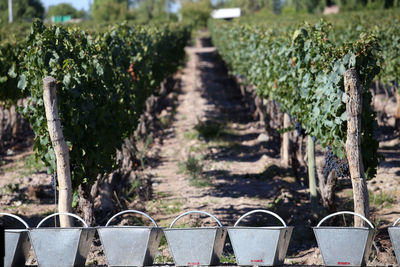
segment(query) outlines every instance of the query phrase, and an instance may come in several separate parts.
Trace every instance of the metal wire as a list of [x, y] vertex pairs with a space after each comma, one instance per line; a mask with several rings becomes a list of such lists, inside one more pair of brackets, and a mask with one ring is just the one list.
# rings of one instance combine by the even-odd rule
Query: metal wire
[[[54, 204], [55, 202], [54, 213], [58, 212], [57, 211], [57, 174], [55, 171], [53, 174], [51, 185], [52, 184], [54, 191]], [[55, 216], [54, 219], [55, 227], [57, 227], [57, 219]]]

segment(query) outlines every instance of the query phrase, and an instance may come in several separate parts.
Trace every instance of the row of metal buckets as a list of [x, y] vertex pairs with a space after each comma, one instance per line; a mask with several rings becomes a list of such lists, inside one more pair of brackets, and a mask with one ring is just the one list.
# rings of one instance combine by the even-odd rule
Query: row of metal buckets
[[[152, 265], [163, 233], [164, 232], [176, 266], [205, 265], [218, 265], [224, 247], [227, 231], [230, 238], [236, 259], [238, 265], [255, 265], [270, 266], [283, 264], [293, 229], [291, 226], [287, 226], [283, 219], [273, 212], [265, 210], [254, 210], [245, 214], [239, 218], [233, 227], [224, 227], [216, 217], [204, 211], [189, 211], [178, 216], [171, 224], [169, 228], [160, 228], [150, 216], [142, 212], [134, 210], [127, 210], [114, 215], [104, 227], [88, 227], [84, 220], [76, 215], [68, 213], [55, 213], [43, 219], [36, 228], [30, 228], [27, 223], [17, 216], [5, 213], [0, 214], [13, 217], [23, 223], [26, 229], [20, 230], [5, 230], [5, 237], [6, 253], [4, 267], [24, 266], [31, 242], [39, 267], [61, 267], [84, 266], [96, 229], [99, 234], [109, 266], [139, 266]], [[316, 237], [325, 265], [330, 266], [364, 266], [369, 256], [375, 232], [373, 224], [364, 217], [353, 212], [344, 211], [332, 214], [322, 219], [314, 229]], [[218, 227], [188, 228], [172, 228], [181, 217], [192, 213], [200, 213], [212, 217], [217, 223]], [[324, 220], [340, 214], [351, 214], [360, 217], [366, 221], [369, 227], [320, 227]], [[253, 213], [266, 213], [275, 217], [281, 222], [283, 226], [263, 227], [243, 227], [238, 225], [244, 218]], [[138, 213], [150, 219], [155, 226], [150, 227], [142, 226], [108, 226], [114, 218], [126, 213]], [[81, 221], [85, 227], [67, 228], [40, 228], [43, 222], [54, 216], [63, 214], [74, 217]], [[400, 227], [395, 227], [400, 218], [388, 229], [399, 264], [400, 262]]]

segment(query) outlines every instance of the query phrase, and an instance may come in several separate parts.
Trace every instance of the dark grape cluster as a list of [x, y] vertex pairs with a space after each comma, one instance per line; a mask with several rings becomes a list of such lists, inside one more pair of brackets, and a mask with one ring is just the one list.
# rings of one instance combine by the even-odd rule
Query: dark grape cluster
[[304, 129], [302, 128], [301, 123], [300, 123], [297, 121], [296, 121], [294, 126], [298, 136], [305, 136], [306, 134]]
[[325, 177], [328, 177], [329, 173], [334, 170], [336, 173], [337, 177], [342, 178], [347, 178], [350, 176], [348, 163], [347, 158], [341, 159], [339, 158], [335, 155], [330, 147], [328, 147], [327, 151], [325, 154], [325, 165], [323, 171]]

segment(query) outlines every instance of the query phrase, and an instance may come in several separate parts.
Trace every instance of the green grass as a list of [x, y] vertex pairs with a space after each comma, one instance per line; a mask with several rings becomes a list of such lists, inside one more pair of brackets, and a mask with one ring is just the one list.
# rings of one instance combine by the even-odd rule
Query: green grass
[[168, 215], [171, 215], [182, 212], [182, 205], [181, 201], [178, 200], [168, 201], [161, 199], [154, 199], [147, 203], [149, 205], [148, 209], [154, 212], [156, 212]]
[[206, 187], [211, 185], [211, 183], [209, 179], [203, 173], [203, 165], [201, 161], [202, 160], [201, 158], [197, 158], [189, 154], [188, 159], [182, 162], [178, 162], [178, 173], [182, 173], [189, 176], [189, 183], [191, 186], [198, 187]]
[[183, 135], [185, 139], [189, 140], [193, 140], [198, 139], [199, 133], [196, 131], [186, 131], [188, 132], [184, 132]]
[[191, 155], [189, 155], [187, 159], [187, 160], [179, 162], [178, 165], [179, 173], [189, 174], [191, 176], [201, 176], [201, 175], [203, 172], [203, 165], [200, 158], [197, 158]]
[[[234, 134], [234, 130], [227, 124], [221, 123], [214, 121], [206, 121], [204, 122], [199, 122], [195, 127], [193, 131], [188, 131], [184, 133], [184, 135], [185, 139], [189, 140], [193, 140], [202, 138], [207, 141], [217, 141], [221, 142], [226, 136], [230, 134]], [[231, 142], [226, 142], [228, 143], [224, 146], [231, 145]]]
[[27, 155], [21, 158], [19, 163], [13, 166], [3, 168], [3, 172], [5, 173], [10, 172], [17, 172], [22, 176], [26, 176], [45, 170], [46, 166], [45, 165], [41, 160], [36, 158], [34, 154], [30, 154], [32, 155]]
[[165, 116], [160, 117], [161, 128], [162, 127], [164, 129], [168, 128], [169, 124], [170, 126], [171, 121], [171, 117], [167, 115]]
[[234, 254], [228, 253], [225, 254], [225, 253], [221, 256], [220, 261], [221, 263], [226, 264], [235, 264], [236, 262], [236, 260]]
[[18, 192], [19, 190], [19, 184], [16, 184], [11, 183], [7, 184], [8, 185], [2, 187], [1, 189], [0, 187], [0, 195], [11, 194], [15, 192]]
[[170, 202], [161, 202], [159, 208], [166, 214], [173, 214], [178, 213], [182, 211], [182, 203], [178, 200], [174, 200]]
[[153, 142], [154, 140], [152, 134], [150, 134], [144, 137], [140, 137], [136, 136], [136, 145], [135, 143], [136, 151], [137, 151], [136, 155], [140, 162], [142, 169], [146, 168], [145, 167], [146, 159], [146, 155], [149, 150], [150, 146]]
[[394, 193], [389, 193], [382, 191], [381, 191], [378, 193], [376, 193], [369, 191], [369, 197], [370, 205], [379, 208], [391, 208], [394, 203], [395, 203], [395, 198], [393, 194]]
[[206, 121], [204, 122], [199, 122], [195, 127], [195, 129], [199, 134], [201, 136], [206, 140], [217, 140], [222, 138], [229, 134], [233, 134], [233, 129], [231, 129], [228, 125], [213, 121]]
[[198, 178], [193, 178], [189, 180], [189, 184], [192, 186], [200, 188], [203, 187], [207, 187], [212, 185], [209, 179], [208, 179], [204, 177], [199, 178], [197, 177]]
[[36, 158], [34, 154], [30, 154], [32, 155], [27, 156], [22, 159], [24, 163], [24, 169], [27, 175], [38, 172], [46, 168], [45, 167], [44, 163], [41, 160]]
[[172, 263], [174, 262], [172, 257], [164, 255], [158, 255], [154, 260], [154, 264], [159, 264]]

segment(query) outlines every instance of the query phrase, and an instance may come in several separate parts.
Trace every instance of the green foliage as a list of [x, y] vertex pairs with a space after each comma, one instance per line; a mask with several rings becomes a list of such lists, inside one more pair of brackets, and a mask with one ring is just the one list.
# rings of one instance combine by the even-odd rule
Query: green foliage
[[182, 5], [179, 11], [179, 12], [182, 17], [182, 21], [188, 23], [192, 24], [195, 28], [202, 28], [207, 26], [207, 22], [210, 17], [210, 16], [212, 9], [211, 1], [209, 0], [197, 0], [199, 1], [185, 0], [187, 1], [182, 1]]
[[221, 257], [220, 262], [224, 264], [230, 264], [232, 265], [236, 263], [236, 260], [234, 254], [230, 253], [223, 253]]
[[203, 165], [201, 161], [201, 159], [199, 159], [191, 155], [189, 155], [186, 161], [180, 162], [178, 164], [179, 169], [179, 173], [183, 173], [189, 176], [189, 179], [190, 185], [197, 187], [203, 187], [210, 186], [211, 184], [209, 180], [203, 173]]
[[6, 104], [14, 104], [19, 99], [28, 95], [17, 88], [18, 80], [19, 76], [18, 75], [20, 67], [18, 57], [21, 52], [23, 48], [23, 44], [19, 43], [5, 43], [0, 46], [0, 101]]
[[[12, 0], [13, 8], [13, 21], [16, 22], [29, 21], [33, 18], [43, 18], [45, 10], [40, 0]], [[8, 16], [8, 0], [2, 0], [0, 3], [0, 24], [8, 24], [9, 17]]]
[[375, 27], [374, 32], [380, 37], [380, 41], [382, 48], [382, 54], [384, 62], [382, 66], [383, 70], [380, 74], [380, 80], [385, 84], [390, 85], [394, 83], [395, 81], [399, 82], [400, 78], [400, 56], [399, 58], [400, 50], [400, 22], [397, 20], [395, 20], [383, 29], [380, 27]]
[[[371, 109], [371, 96], [369, 90], [369, 85], [374, 77], [379, 73], [380, 57], [380, 48], [377, 38], [370, 34], [364, 34], [356, 41], [347, 42], [348, 38], [344, 32], [334, 30], [330, 24], [322, 21], [314, 25], [306, 23], [294, 30], [290, 28], [277, 28], [273, 29], [260, 25], [215, 23], [210, 25], [213, 41], [222, 57], [232, 69], [234, 74], [246, 77], [248, 82], [256, 87], [257, 92], [264, 97], [273, 99], [279, 102], [282, 111], [287, 112], [300, 123], [308, 135], [315, 136], [323, 146], [330, 145], [337, 156], [341, 158], [345, 158], [345, 149], [347, 122], [343, 75], [348, 68], [356, 68], [363, 90], [362, 139], [363, 162], [366, 167], [367, 177], [374, 177], [378, 163], [377, 154], [377, 142], [373, 137], [375, 114]], [[340, 41], [332, 41], [329, 36], [336, 36]]]
[[289, 0], [285, 2], [283, 6], [283, 13], [318, 13], [322, 11], [326, 4], [324, 0], [300, 0], [302, 1], [294, 0]]
[[128, 8], [127, 1], [119, 0], [94, 0], [93, 4], [91, 8], [91, 12], [92, 16], [95, 21], [108, 22], [113, 22], [126, 20], [131, 19], [133, 15], [129, 12]]
[[169, 12], [169, 9], [174, 1], [172, 0], [133, 0], [133, 4], [137, 6], [134, 11], [136, 15], [136, 20], [141, 23], [158, 23], [167, 21], [171, 20], [173, 21], [177, 21], [177, 16], [174, 14]]
[[378, 192], [380, 193], [375, 193], [371, 191], [369, 191], [369, 195], [370, 205], [380, 209], [381, 208], [391, 208], [394, 203], [395, 203], [395, 195], [392, 193], [387, 193], [383, 191]]
[[200, 136], [206, 140], [217, 140], [229, 133], [228, 132], [227, 126], [224, 125], [220, 123], [213, 121], [206, 121], [204, 122], [200, 122], [195, 126], [195, 130], [198, 132], [198, 136]]
[[341, 10], [350, 11], [359, 10], [364, 8], [367, 9], [372, 9], [374, 10], [379, 9], [385, 9], [393, 7], [398, 7], [398, 1], [388, 0], [337, 0], [338, 4]]
[[83, 10], [79, 11], [72, 6], [72, 4], [66, 3], [59, 3], [61, 4], [50, 6], [49, 8], [46, 15], [47, 18], [51, 18], [53, 16], [60, 16], [71, 15], [73, 19], [74, 18], [80, 18], [84, 17], [85, 13]]
[[24, 163], [23, 168], [24, 166], [24, 175], [30, 175], [30, 174], [38, 172], [42, 170], [45, 170], [45, 166], [43, 162], [40, 159], [36, 158], [34, 154], [30, 154], [32, 155], [27, 156], [22, 159]]
[[20, 76], [18, 86], [25, 91], [29, 91], [31, 96], [29, 105], [22, 111], [29, 119], [35, 134], [34, 149], [53, 173], [55, 169], [55, 155], [49, 137], [43, 103], [43, 77], [51, 75], [58, 81], [57, 90], [58, 108], [64, 135], [69, 148], [72, 179], [74, 188], [83, 183], [92, 183], [99, 174], [107, 173], [116, 168], [115, 154], [125, 138], [129, 136], [137, 125], [138, 119], [143, 110], [145, 101], [152, 93], [156, 93], [162, 80], [174, 72], [184, 57], [184, 46], [189, 38], [188, 29], [171, 26], [167, 26], [155, 28], [133, 27], [123, 24], [112, 27], [100, 34], [90, 34], [78, 28], [67, 29], [57, 26], [45, 27], [41, 21], [35, 21], [32, 26], [32, 30], [23, 53], [23, 71]]

